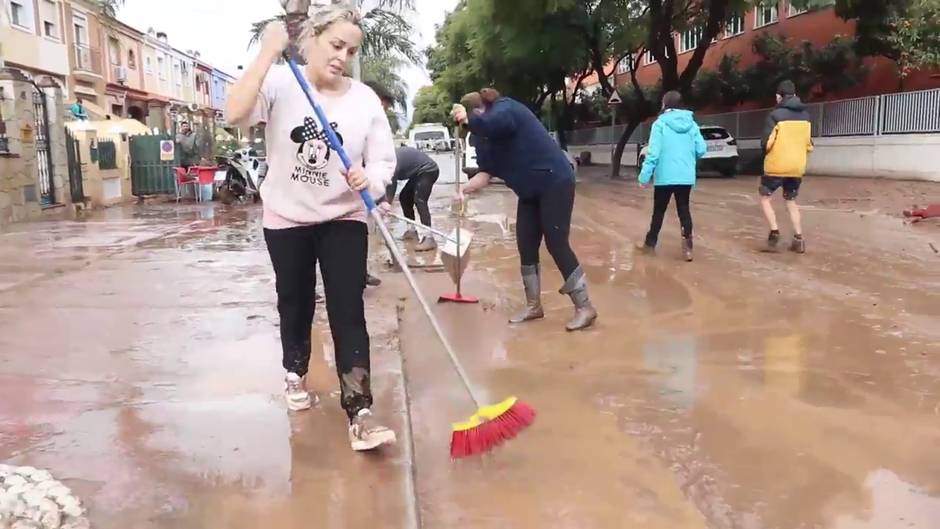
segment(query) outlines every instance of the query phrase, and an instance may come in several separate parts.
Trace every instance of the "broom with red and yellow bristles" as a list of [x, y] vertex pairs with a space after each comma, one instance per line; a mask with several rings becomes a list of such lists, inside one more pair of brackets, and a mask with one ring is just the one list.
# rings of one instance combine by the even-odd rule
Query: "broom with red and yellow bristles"
[[[383, 236], [393, 256], [398, 263], [444, 348], [460, 380], [477, 408], [477, 412], [465, 422], [454, 424], [450, 449], [452, 458], [461, 458], [485, 453], [507, 440], [514, 438], [521, 431], [533, 423], [536, 414], [533, 408], [513, 397], [494, 405], [482, 406], [455, 352], [420, 290], [413, 275], [376, 206], [375, 202], [367, 190], [362, 190], [360, 194], [370, 214]], [[321, 124], [331, 148], [337, 153], [348, 171], [352, 163], [324, 112], [314, 99], [309, 85], [304, 75], [289, 53], [285, 52], [284, 57]]]

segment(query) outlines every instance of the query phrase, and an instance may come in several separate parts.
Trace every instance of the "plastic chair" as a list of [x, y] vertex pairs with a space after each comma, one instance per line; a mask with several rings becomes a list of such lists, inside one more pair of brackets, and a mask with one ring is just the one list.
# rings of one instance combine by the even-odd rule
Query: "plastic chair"
[[193, 185], [193, 193], [196, 201], [199, 202], [201, 198], [199, 191], [199, 181], [198, 174], [195, 173], [182, 167], [175, 168], [176, 177], [175, 181], [176, 185], [176, 198], [177, 204], [182, 198], [182, 192], [184, 187], [188, 185]]

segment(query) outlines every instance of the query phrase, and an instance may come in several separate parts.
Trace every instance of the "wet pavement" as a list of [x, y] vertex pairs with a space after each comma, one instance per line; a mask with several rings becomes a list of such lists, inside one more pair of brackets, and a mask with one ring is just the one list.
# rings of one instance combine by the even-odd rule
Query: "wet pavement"
[[[632, 248], [647, 226], [652, 194], [631, 183], [596, 178], [601, 168], [584, 170], [574, 214], [573, 244], [586, 270], [601, 317], [593, 330], [569, 335], [563, 328], [571, 305], [556, 292], [562, 281], [544, 253], [545, 320], [512, 328], [503, 323], [522, 298], [513, 235], [514, 197], [498, 185], [471, 202], [467, 225], [475, 234], [464, 290], [482, 299], [476, 306], [438, 305], [435, 309], [481, 393], [492, 402], [516, 394], [539, 411], [535, 426], [482, 460], [449, 461], [449, 425], [474, 411], [401, 276], [382, 266], [382, 247], [376, 240], [372, 266], [387, 283], [366, 293], [377, 384], [377, 412], [399, 430], [399, 446], [374, 456], [354, 455], [348, 448], [323, 311], [318, 316], [311, 380], [324, 402], [309, 413], [288, 415], [283, 404], [273, 277], [262, 242], [258, 209], [166, 204], [134, 205], [99, 212], [82, 221], [19, 225], [0, 236], [0, 462], [48, 468], [83, 498], [96, 527], [359, 527], [826, 529], [934, 529], [940, 520], [940, 223], [904, 224], [901, 209], [940, 198], [938, 184], [842, 179], [807, 179], [802, 195], [808, 254], [762, 254], [763, 229], [753, 178], [703, 180], [692, 199], [697, 235], [695, 263], [681, 263], [677, 221], [670, 209], [657, 257], [635, 256]], [[447, 274], [420, 271], [421, 288], [430, 298], [453, 289]], [[446, 190], [440, 185], [433, 200], [438, 227], [451, 229]], [[777, 207], [785, 236], [789, 235], [781, 202]]]

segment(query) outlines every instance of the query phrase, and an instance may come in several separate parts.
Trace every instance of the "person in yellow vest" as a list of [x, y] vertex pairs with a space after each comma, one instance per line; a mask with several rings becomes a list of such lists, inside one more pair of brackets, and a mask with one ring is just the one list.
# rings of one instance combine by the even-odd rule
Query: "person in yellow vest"
[[771, 199], [777, 189], [783, 187], [783, 196], [794, 229], [794, 238], [789, 250], [799, 253], [805, 253], [805, 242], [802, 231], [800, 211], [796, 201], [807, 165], [808, 153], [813, 150], [810, 116], [805, 105], [795, 93], [795, 86], [792, 81], [784, 80], [779, 85], [777, 91], [777, 106], [768, 116], [762, 140], [762, 148], [765, 155], [764, 162], [764, 175], [761, 179], [759, 190], [763, 212], [769, 225], [768, 250], [776, 251], [780, 238], [780, 233]]

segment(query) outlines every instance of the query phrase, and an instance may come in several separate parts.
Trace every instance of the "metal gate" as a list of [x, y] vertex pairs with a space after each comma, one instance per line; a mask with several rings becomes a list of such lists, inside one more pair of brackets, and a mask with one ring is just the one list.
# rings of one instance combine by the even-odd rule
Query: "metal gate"
[[161, 160], [161, 141], [174, 141], [170, 135], [141, 135], [130, 137], [129, 142], [131, 160], [132, 194], [136, 196], [141, 196], [159, 194], [175, 194], [176, 190], [175, 177], [175, 169], [179, 164], [179, 151], [174, 149], [174, 160]]
[[45, 93], [39, 87], [33, 84], [33, 105], [35, 125], [35, 133], [36, 163], [41, 205], [52, 205], [56, 203], [55, 191], [53, 179], [54, 169], [49, 147], [49, 140], [48, 115]]
[[83, 188], [83, 178], [80, 146], [79, 141], [73, 137], [70, 130], [65, 128], [66, 149], [71, 199], [73, 203], [81, 203], [85, 200]]

